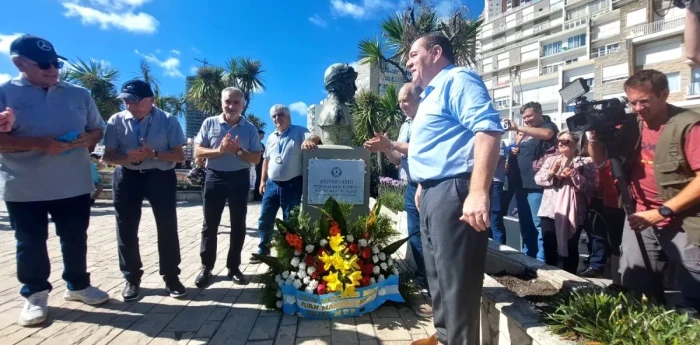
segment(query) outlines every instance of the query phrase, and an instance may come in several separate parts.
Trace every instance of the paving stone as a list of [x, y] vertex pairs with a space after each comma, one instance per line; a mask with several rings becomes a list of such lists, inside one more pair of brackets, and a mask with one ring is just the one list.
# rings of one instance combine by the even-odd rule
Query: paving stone
[[256, 322], [248, 338], [248, 341], [274, 340], [277, 331], [280, 318], [279, 316], [265, 316], [261, 313]]
[[330, 326], [331, 325], [330, 320], [317, 320], [301, 319], [298, 326], [297, 337], [301, 338], [312, 337], [328, 337], [331, 335]]
[[294, 324], [290, 324], [282, 325], [279, 329], [276, 339], [275, 344], [278, 345], [295, 345], [297, 325], [295, 322]]
[[296, 343], [296, 345], [331, 345], [331, 339], [327, 337], [323, 338], [315, 339], [298, 339]]
[[373, 318], [373, 322], [374, 330], [378, 339], [383, 341], [386, 340], [412, 340], [410, 333], [406, 330], [401, 318]]

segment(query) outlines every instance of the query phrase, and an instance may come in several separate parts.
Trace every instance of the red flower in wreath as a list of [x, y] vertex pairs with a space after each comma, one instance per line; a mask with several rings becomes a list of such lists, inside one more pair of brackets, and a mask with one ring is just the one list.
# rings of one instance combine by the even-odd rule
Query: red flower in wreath
[[318, 288], [317, 286], [317, 291], [319, 295], [322, 295], [326, 293], [326, 286], [324, 282], [323, 284], [319, 284]]
[[314, 266], [315, 266], [316, 260], [316, 258], [310, 255], [307, 255], [304, 261], [306, 263], [307, 267]]
[[370, 276], [364, 276], [361, 280], [361, 286], [366, 287], [364, 286], [369, 286], [371, 282], [371, 280]]
[[362, 249], [361, 254], [362, 258], [363, 258], [367, 260], [371, 258], [372, 254], [371, 249], [368, 247], [366, 247]]
[[362, 273], [366, 275], [372, 275], [373, 273], [374, 265], [370, 263], [368, 263], [362, 267]]
[[329, 232], [331, 236], [334, 236], [341, 233], [341, 231], [337, 222], [333, 221], [331, 226]]
[[357, 244], [355, 243], [351, 243], [348, 248], [351, 253], [356, 255], [359, 249]]
[[297, 250], [300, 251], [302, 250], [303, 243], [301, 239], [298, 235], [289, 233], [287, 233], [285, 237], [286, 242]]
[[319, 274], [317, 272], [313, 272], [315, 273], [312, 273], [311, 277], [313, 280], [317, 280], [319, 278]]

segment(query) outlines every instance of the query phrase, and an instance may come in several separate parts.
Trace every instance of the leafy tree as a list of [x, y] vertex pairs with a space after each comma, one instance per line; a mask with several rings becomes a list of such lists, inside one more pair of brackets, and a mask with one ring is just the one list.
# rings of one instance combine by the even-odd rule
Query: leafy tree
[[264, 130], [266, 126], [266, 124], [262, 119], [258, 117], [254, 114], [251, 113], [246, 115], [246, 119], [257, 128], [260, 130]]
[[87, 89], [93, 98], [102, 117], [106, 120], [112, 115], [121, 110], [121, 103], [117, 98], [117, 89], [115, 82], [119, 76], [119, 72], [115, 69], [100, 61], [90, 59], [88, 62], [78, 58], [78, 62], [72, 62], [69, 67], [62, 70], [60, 78], [65, 81], [78, 85]]

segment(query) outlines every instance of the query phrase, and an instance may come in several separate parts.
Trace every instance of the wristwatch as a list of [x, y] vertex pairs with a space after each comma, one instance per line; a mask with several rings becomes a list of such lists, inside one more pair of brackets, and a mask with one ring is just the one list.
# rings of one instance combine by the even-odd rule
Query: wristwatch
[[673, 216], [674, 215], [674, 211], [670, 208], [666, 206], [663, 206], [659, 207], [658, 211], [664, 218], [668, 218]]
[[236, 155], [241, 156], [243, 154], [243, 150], [244, 149], [240, 148], [239, 149], [236, 153]]

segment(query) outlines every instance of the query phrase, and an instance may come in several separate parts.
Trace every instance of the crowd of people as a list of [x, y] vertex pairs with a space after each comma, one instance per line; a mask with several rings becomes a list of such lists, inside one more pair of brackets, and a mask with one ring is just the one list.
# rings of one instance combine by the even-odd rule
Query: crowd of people
[[[504, 217], [515, 197], [524, 254], [589, 278], [601, 276], [607, 260], [613, 265], [614, 283], [664, 302], [664, 263], [674, 261], [681, 264], [675, 274], [686, 305], [700, 310], [700, 178], [700, 114], [667, 104], [668, 82], [664, 74], [653, 70], [638, 71], [623, 84], [631, 110], [639, 116], [625, 155], [628, 185], [621, 185], [612, 173], [611, 158], [596, 132], [576, 133], [559, 130], [535, 101], [521, 106], [522, 125], [506, 119], [502, 121], [480, 76], [472, 70], [456, 66], [450, 40], [440, 34], [428, 34], [414, 41], [407, 56], [412, 79], [399, 90], [399, 106], [407, 117], [395, 142], [380, 132], [363, 144], [369, 152], [382, 152], [401, 169], [401, 176], [407, 183], [405, 200], [411, 249], [416, 262], [415, 283], [431, 295], [432, 303], [418, 306], [417, 315], [433, 317], [436, 335], [412, 342], [416, 345], [451, 344], [479, 344], [480, 300], [488, 240], [506, 244]], [[170, 297], [181, 298], [188, 292], [179, 279], [180, 250], [176, 209], [176, 164], [183, 162], [186, 140], [177, 118], [154, 106], [152, 88], [142, 80], [127, 81], [120, 90], [125, 109], [109, 117], [104, 132], [105, 153], [100, 161], [87, 150], [103, 138], [103, 121], [88, 90], [58, 80], [62, 59], [47, 40], [25, 34], [11, 43], [10, 52], [21, 75], [0, 86], [0, 144], [0, 195], [6, 204], [17, 242], [17, 274], [25, 304], [17, 323], [24, 326], [40, 324], [47, 319], [50, 263], [46, 245], [49, 215], [60, 238], [64, 264], [65, 298], [95, 305], [110, 300], [106, 292], [91, 286], [86, 260], [90, 208], [96, 196], [96, 172], [102, 161], [115, 167], [112, 186], [120, 269], [126, 281], [122, 293], [123, 301], [137, 301], [143, 269], [139, 251], [138, 234], [143, 200], [150, 201], [157, 227], [160, 273]], [[262, 201], [259, 223], [259, 254], [270, 255], [275, 216], [281, 207], [285, 221], [302, 200], [302, 151], [316, 149], [323, 141], [304, 127], [292, 124], [289, 107], [278, 104], [269, 109], [275, 129], [263, 146], [261, 132], [243, 117], [244, 94], [232, 86], [221, 93], [222, 114], [206, 118], [194, 141], [195, 163], [202, 167], [203, 223], [201, 234], [201, 270], [193, 283], [203, 289], [212, 281], [217, 255], [218, 228], [227, 202], [231, 221], [230, 242], [226, 263], [228, 278], [238, 285], [248, 283], [240, 268], [246, 224], [250, 168], [260, 166], [257, 191]], [[584, 231], [592, 243], [589, 267], [578, 273], [578, 240]], [[627, 216], [621, 204], [619, 190], [630, 189], [637, 209]], [[506, 147], [502, 135], [513, 131], [515, 141]]]

